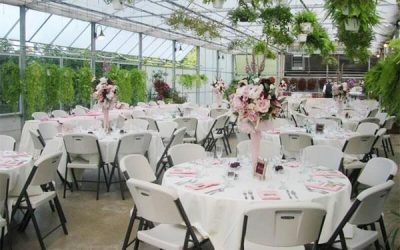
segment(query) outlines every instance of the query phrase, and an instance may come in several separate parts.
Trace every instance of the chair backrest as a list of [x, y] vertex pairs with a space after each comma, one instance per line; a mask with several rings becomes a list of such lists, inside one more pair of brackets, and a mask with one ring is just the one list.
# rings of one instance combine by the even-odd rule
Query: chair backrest
[[186, 128], [181, 128], [176, 130], [175, 130], [172, 136], [171, 140], [169, 144], [169, 147], [171, 147], [175, 145], [182, 144], [183, 142], [184, 137], [186, 132]]
[[215, 121], [214, 124], [211, 129], [213, 130], [217, 129], [218, 130], [224, 129], [226, 125], [228, 120], [229, 120], [229, 116], [227, 115], [220, 115], [222, 116], [218, 116]]
[[53, 154], [43, 155], [35, 162], [36, 170], [36, 171], [30, 183], [30, 185], [37, 186], [44, 184], [46, 184], [55, 180], [56, 175], [59, 164], [62, 156], [62, 152], [60, 152]]
[[308, 120], [308, 117], [305, 115], [298, 112], [292, 112], [292, 117], [294, 120], [295, 124], [297, 127], [301, 127], [305, 125], [307, 120]]
[[157, 106], [157, 103], [154, 101], [150, 101], [149, 100], [148, 105], [153, 106]]
[[57, 135], [58, 131], [57, 126], [55, 123], [51, 122], [43, 122], [38, 124], [38, 129], [43, 139], [46, 140], [52, 139]]
[[139, 154], [143, 155], [148, 151], [149, 147], [152, 137], [151, 133], [147, 132], [142, 132], [144, 133], [132, 133], [126, 134], [120, 137], [120, 138], [117, 149], [116, 157], [115, 161], [117, 162], [119, 158], [120, 159], [126, 155], [131, 154]]
[[379, 118], [373, 117], [368, 117], [366, 118], [365, 118], [359, 121], [359, 125], [362, 123], [368, 122], [370, 123], [374, 123], [378, 125], [379, 127], [380, 122]]
[[120, 159], [119, 164], [121, 168], [125, 170], [129, 178], [132, 178], [149, 182], [154, 182], [156, 181], [156, 177], [154, 173], [155, 171], [150, 165], [148, 161], [143, 155], [139, 154], [129, 154], [131, 155], [127, 155]]
[[32, 114], [32, 118], [35, 120], [44, 120], [49, 119], [49, 117], [47, 113], [43, 112], [35, 112], [33, 113]]
[[265, 246], [278, 247], [287, 247], [303, 245], [313, 242], [318, 243], [319, 238], [326, 212], [321, 204], [310, 202], [305, 202], [285, 203], [272, 203], [254, 206], [248, 209], [245, 213], [242, 236], [242, 248], [243, 250], [245, 240], [254, 243]]
[[347, 139], [343, 147], [342, 152], [346, 154], [352, 154], [357, 155], [366, 154], [370, 153], [375, 141], [375, 136], [373, 135], [356, 135], [358, 136], [353, 136]]
[[124, 125], [124, 129], [127, 130], [147, 130], [149, 126], [149, 122], [145, 120], [141, 119], [133, 118], [135, 119], [130, 119], [126, 121], [125, 121]]
[[387, 118], [386, 117], [385, 123], [384, 121], [383, 127], [387, 129], [387, 130], [391, 130], [393, 126], [396, 121], [396, 116], [391, 116]]
[[183, 220], [181, 213], [177, 208], [176, 201], [178, 200], [178, 196], [175, 190], [162, 186], [152, 183], [146, 181], [138, 180], [132, 178], [127, 181], [127, 185], [129, 189], [139, 213], [140, 213], [141, 217], [147, 220], [155, 223], [170, 224], [181, 224]]
[[381, 125], [383, 125], [385, 121], [388, 116], [388, 113], [384, 112], [378, 112], [375, 116], [375, 118], [378, 118], [380, 122], [378, 123]]
[[375, 123], [367, 122], [363, 122], [358, 125], [356, 132], [360, 134], [367, 135], [375, 135], [379, 128], [379, 127], [380, 126]]
[[186, 133], [190, 135], [191, 136], [195, 136], [196, 134], [198, 122], [197, 118], [189, 117], [179, 117], [173, 120], [178, 124], [178, 127], [176, 128], [181, 128], [185, 127], [186, 129]]
[[133, 110], [132, 113], [132, 118], [135, 118], [142, 117], [146, 116], [146, 113], [142, 110]]
[[379, 110], [377, 109], [379, 108], [377, 108], [370, 110], [370, 111], [367, 116], [368, 117], [375, 117]]
[[384, 183], [388, 180], [393, 178], [396, 175], [398, 168], [397, 164], [393, 160], [381, 157], [370, 159], [363, 169], [357, 180], [360, 183], [369, 186], [374, 186], [379, 184]]
[[303, 149], [308, 146], [314, 145], [313, 144], [313, 140], [311, 136], [311, 135], [303, 133], [281, 133], [280, 136], [281, 148], [282, 146], [283, 153], [286, 158], [295, 156], [298, 153]]
[[161, 100], [158, 100], [157, 103], [159, 105], [165, 105], [165, 102]]
[[29, 130], [30, 135], [34, 146], [34, 149], [39, 151], [43, 150], [44, 146], [45, 146], [45, 142], [41, 139], [38, 133], [32, 130]]
[[168, 153], [168, 154], [172, 161], [173, 165], [177, 165], [182, 163], [191, 161], [204, 158], [206, 157], [206, 153], [204, 148], [201, 145], [188, 143], [189, 144], [178, 144], [173, 146], [169, 148]]
[[384, 203], [390, 191], [394, 184], [392, 180], [387, 181], [387, 182], [373, 186], [363, 191], [357, 196], [356, 201], [352, 204], [359, 203], [357, 208], [354, 213], [349, 220], [349, 223], [355, 225], [367, 225], [375, 222], [379, 219], [383, 212], [384, 208]]
[[76, 108], [71, 111], [72, 114], [77, 115], [84, 115], [86, 114], [86, 110], [85, 109], [76, 107]]
[[16, 146], [16, 142], [14, 138], [10, 136], [4, 135], [0, 135], [0, 151], [14, 151]]
[[[269, 159], [282, 156], [281, 155], [280, 148], [279, 144], [276, 145], [275, 146], [273, 142], [266, 140], [261, 139], [260, 143], [260, 147], [259, 156], [265, 159]], [[243, 141], [240, 141], [237, 145], [237, 156], [243, 155], [247, 155], [247, 156], [251, 154], [251, 140], [247, 139]]]
[[177, 127], [178, 125], [176, 122], [172, 121], [163, 121], [159, 123], [158, 122], [159, 130], [160, 128], [159, 134], [161, 138], [170, 138]]
[[85, 155], [100, 154], [97, 137], [95, 135], [78, 133], [74, 133], [72, 134], [68, 134], [63, 136], [66, 151], [70, 154], [83, 155]]
[[343, 156], [343, 152], [341, 152], [338, 148], [326, 145], [312, 145], [314, 146], [309, 146], [303, 149], [303, 157], [305, 161], [316, 165], [321, 166], [327, 167], [334, 170], [339, 170], [340, 167], [342, 162]]
[[219, 117], [220, 116], [225, 115], [228, 111], [228, 109], [222, 108], [214, 108], [210, 110], [210, 117], [215, 118]]
[[381, 145], [387, 130], [385, 129], [387, 128], [381, 128], [376, 132], [375, 136], [376, 138], [373, 146], [374, 148], [378, 148]]
[[148, 130], [150, 130], [154, 131], [159, 132], [159, 128], [157, 123], [155, 119], [149, 117], [143, 116], [144, 117], [139, 117], [139, 119], [146, 120], [148, 123]]
[[80, 128], [86, 130], [95, 130], [101, 128], [102, 124], [101, 120], [91, 119], [77, 119], [75, 122], [75, 127]]
[[69, 116], [67, 112], [63, 110], [53, 110], [52, 113], [53, 117], [58, 118], [65, 118]]

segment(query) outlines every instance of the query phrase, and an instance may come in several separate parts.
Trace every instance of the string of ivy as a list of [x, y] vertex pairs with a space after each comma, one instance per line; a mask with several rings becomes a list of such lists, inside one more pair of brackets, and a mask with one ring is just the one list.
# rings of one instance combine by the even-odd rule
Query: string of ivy
[[44, 104], [44, 98], [37, 98], [43, 96], [43, 92], [44, 72], [42, 65], [36, 62], [28, 65], [26, 69], [25, 82], [25, 91], [24, 98], [26, 117], [31, 117], [32, 113], [38, 110], [43, 110]]
[[60, 86], [59, 90], [60, 92], [59, 94], [61, 103], [64, 105], [63, 109], [68, 109], [72, 107], [75, 101], [75, 93], [74, 89], [75, 73], [71, 68], [61, 68], [60, 71]]
[[76, 103], [78, 103], [82, 105], [87, 106], [90, 104], [92, 93], [95, 86], [92, 86], [92, 73], [90, 67], [86, 66], [83, 66], [77, 73], [77, 77], [75, 83], [74, 90], [75, 88]]
[[208, 78], [206, 75], [202, 74], [180, 74], [182, 75], [178, 75], [179, 81], [180, 84], [184, 87], [189, 89], [193, 87], [194, 86], [200, 87], [200, 86], [205, 84], [208, 80]]
[[18, 107], [19, 97], [22, 92], [23, 87], [20, 78], [20, 73], [19, 66], [14, 62], [10, 60], [2, 65], [0, 69], [0, 79], [2, 84], [0, 85], [1, 101], [11, 106], [12, 111], [18, 111]]
[[45, 106], [49, 112], [54, 109], [58, 109], [60, 105], [59, 100], [59, 87], [60, 81], [59, 72], [59, 68], [57, 65], [51, 64], [47, 64], [49, 65], [45, 65], [44, 84], [44, 100]]
[[142, 102], [146, 101], [147, 97], [146, 77], [146, 73], [144, 71], [136, 69], [132, 69], [130, 72], [130, 81], [132, 84], [132, 93], [133, 91], [132, 102], [133, 104], [137, 104], [138, 102]]

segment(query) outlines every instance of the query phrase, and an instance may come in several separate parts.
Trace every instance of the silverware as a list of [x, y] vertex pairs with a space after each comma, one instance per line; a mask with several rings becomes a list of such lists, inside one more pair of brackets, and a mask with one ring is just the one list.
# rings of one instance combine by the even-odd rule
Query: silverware
[[248, 199], [247, 192], [243, 191], [243, 194], [246, 200]]
[[184, 180], [176, 182], [175, 184], [178, 185], [182, 185], [188, 183], [194, 183], [198, 180], [194, 179], [187, 179], [189, 180]]
[[248, 193], [249, 194], [251, 199], [254, 200], [254, 196], [252, 190], [249, 190]]
[[295, 191], [293, 190], [292, 189], [291, 194], [297, 199], [299, 199]]
[[293, 198], [290, 193], [289, 190], [286, 189], [287, 194], [290, 199], [294, 199]]
[[212, 190], [205, 192], [205, 194], [214, 195], [215, 193], [222, 192], [224, 191], [225, 187], [220, 187], [220, 188]]
[[311, 192], [316, 192], [322, 194], [328, 194], [329, 192], [323, 190], [315, 189], [307, 187], [306, 188]]

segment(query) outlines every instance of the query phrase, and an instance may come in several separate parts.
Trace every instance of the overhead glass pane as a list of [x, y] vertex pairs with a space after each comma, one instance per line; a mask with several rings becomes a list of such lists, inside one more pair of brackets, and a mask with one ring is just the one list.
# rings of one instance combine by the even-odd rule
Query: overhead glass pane
[[35, 34], [40, 27], [46, 20], [51, 14], [31, 10], [26, 13], [26, 37], [27, 41], [31, 41], [32, 36]]
[[[1, 23], [0, 34], [0, 38], [4, 38], [7, 33], [13, 26], [17, 21], [19, 18], [19, 8], [14, 6], [4, 4], [0, 4], [0, 17]], [[15, 34], [14, 33], [14, 37], [10, 37], [10, 36], [7, 38], [14, 39], [19, 39], [19, 33]], [[14, 28], [18, 33], [19, 29], [19, 24]]]
[[130, 36], [135, 36], [136, 34], [126, 31], [121, 31], [107, 46], [104, 50], [106, 51], [113, 52], [117, 52], [118, 49], [126, 42], [132, 37]]
[[163, 39], [157, 39], [161, 42], [158, 47], [152, 47], [149, 56], [157, 58], [168, 59], [170, 59], [169, 58], [162, 56], [164, 52], [170, 50], [168, 51], [172, 52], [172, 41]]
[[[110, 27], [103, 27], [104, 38], [102, 39], [96, 39], [96, 49], [101, 50], [103, 50], [108, 43], [114, 39], [114, 38], [120, 30]], [[97, 34], [99, 35], [101, 31], [101, 27], [97, 26]]]
[[130, 38], [119, 50], [119, 53], [124, 54], [134, 55], [138, 55], [139, 50], [138, 47], [138, 43], [139, 39], [138, 38], [138, 34], [136, 34]]
[[87, 48], [88, 45], [90, 45], [91, 38], [90, 29], [91, 31], [90, 24], [84, 31], [76, 40], [72, 42], [70, 46], [72, 47], [81, 48]]
[[163, 45], [164, 44], [168, 42], [164, 39], [154, 38], [155, 40], [151, 43], [144, 47], [143, 54], [143, 55], [147, 57], [149, 56], [156, 57], [158, 56], [154, 56], [154, 51], [158, 51]]
[[[87, 22], [82, 21], [74, 19], [65, 29], [54, 42], [54, 44], [67, 47], [71, 45], [71, 44], [85, 29], [89, 30], [88, 26], [91, 25]], [[88, 41], [90, 42], [90, 31], [89, 33], [89, 37]], [[78, 48], [82, 48], [84, 47], [80, 47]]]
[[50, 18], [39, 31], [34, 37], [31, 41], [33, 42], [44, 43], [48, 44], [61, 32], [65, 25], [69, 24], [67, 23], [72, 19], [60, 16], [54, 15], [50, 17]]

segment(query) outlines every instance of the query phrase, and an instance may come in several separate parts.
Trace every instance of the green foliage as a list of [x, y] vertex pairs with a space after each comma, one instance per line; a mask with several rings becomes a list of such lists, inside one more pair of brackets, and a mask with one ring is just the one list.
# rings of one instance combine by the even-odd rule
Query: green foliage
[[280, 5], [264, 9], [260, 16], [264, 25], [263, 28], [263, 32], [267, 35], [268, 39], [271, 39], [271, 42], [278, 45], [291, 45], [294, 41], [289, 29], [293, 22], [293, 16], [291, 12], [289, 7]]
[[32, 113], [39, 110], [43, 110], [44, 106], [44, 98], [37, 98], [43, 96], [44, 82], [44, 70], [41, 64], [35, 62], [28, 65], [26, 69], [25, 80], [25, 91], [24, 100], [26, 117], [31, 117]]
[[44, 72], [45, 72], [44, 77], [44, 101], [45, 109], [50, 111], [51, 110], [60, 108], [59, 107], [59, 96], [60, 78], [59, 71], [60, 71], [58, 66], [53, 64], [48, 64], [43, 67], [45, 67]]
[[92, 73], [90, 67], [86, 66], [83, 66], [77, 73], [77, 78], [75, 82], [75, 94], [77, 103], [87, 106], [90, 104], [91, 99], [93, 90], [95, 86], [92, 86]]
[[275, 59], [276, 57], [275, 53], [271, 50], [268, 47], [266, 42], [264, 41], [258, 41], [253, 47], [253, 54], [258, 55], [262, 55], [265, 57], [263, 58]]
[[138, 102], [142, 102], [146, 101], [147, 94], [146, 79], [146, 74], [144, 71], [137, 69], [132, 69], [130, 72], [130, 81], [132, 85], [133, 96], [132, 99], [133, 104], [135, 104]]
[[225, 99], [229, 100], [230, 96], [236, 92], [237, 87], [239, 80], [234, 80], [236, 79], [232, 80], [230, 85], [225, 89], [224, 94]]
[[60, 76], [59, 74], [60, 80], [60, 86], [59, 91], [60, 91], [59, 95], [61, 103], [64, 105], [64, 109], [69, 108], [74, 104], [75, 100], [74, 81], [75, 83], [75, 72], [70, 68], [66, 67], [60, 69]]
[[19, 97], [22, 93], [23, 87], [20, 79], [20, 75], [19, 66], [15, 63], [10, 60], [2, 65], [1, 64], [0, 71], [0, 77], [2, 84], [0, 87], [0, 94], [1, 92], [0, 98], [1, 102], [9, 104], [15, 113], [18, 109]]
[[242, 22], [255, 22], [257, 19], [259, 15], [259, 14], [255, 8], [251, 8], [245, 4], [240, 6], [235, 9], [233, 9], [228, 12], [228, 16], [232, 23], [232, 24], [236, 26], [240, 20], [241, 23]]
[[208, 78], [206, 75], [202, 74], [180, 74], [182, 75], [178, 75], [179, 79], [179, 83], [184, 87], [189, 89], [193, 87], [193, 86], [197, 86], [198, 87], [205, 84], [207, 82]]

